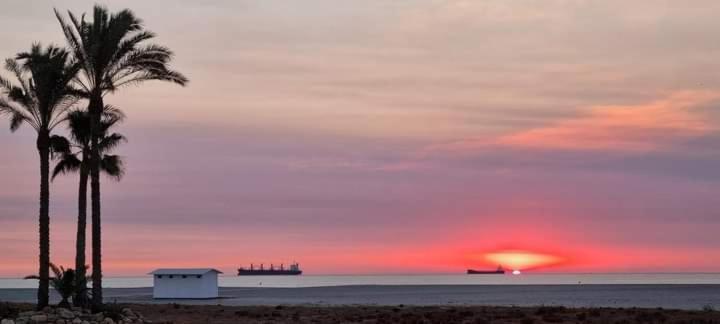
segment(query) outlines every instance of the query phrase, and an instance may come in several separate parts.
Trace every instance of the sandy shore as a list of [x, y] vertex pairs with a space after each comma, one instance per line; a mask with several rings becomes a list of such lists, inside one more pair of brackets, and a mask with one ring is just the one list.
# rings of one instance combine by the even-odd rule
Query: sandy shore
[[[155, 323], [166, 324], [194, 324], [198, 323], [219, 324], [242, 323], [363, 323], [367, 324], [382, 323], [464, 323], [470, 324], [499, 323], [539, 324], [544, 323], [706, 323], [720, 323], [720, 312], [707, 310], [699, 311], [629, 308], [571, 308], [546, 306], [542, 307], [500, 307], [478, 306], [409, 306], [405, 305], [389, 306], [228, 306], [164, 304], [117, 304], [114, 308], [130, 307]], [[32, 309], [32, 304], [10, 304], [12, 308]]]
[[[720, 309], [720, 285], [525, 285], [491, 285], [443, 286], [433, 285], [431, 286], [345, 286], [302, 288], [221, 288], [220, 293], [223, 298], [208, 300], [153, 300], [151, 288], [113, 288], [105, 290], [106, 302], [141, 304], [157, 304], [176, 303], [190, 305], [265, 306], [288, 305], [361, 305], [395, 306], [400, 304], [418, 306], [454, 305], [523, 306], [551, 305], [571, 307], [632, 307], [700, 310], [706, 307]], [[33, 302], [35, 298], [35, 289], [0, 289], [0, 301], [17, 302]]]

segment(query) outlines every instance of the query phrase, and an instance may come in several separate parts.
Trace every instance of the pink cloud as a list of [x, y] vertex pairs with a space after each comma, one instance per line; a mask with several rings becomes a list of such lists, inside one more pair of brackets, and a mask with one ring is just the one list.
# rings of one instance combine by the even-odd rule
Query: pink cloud
[[500, 137], [496, 142], [501, 145], [528, 147], [569, 149], [608, 149], [633, 150], [651, 150], [660, 148], [667, 137], [680, 136], [696, 136], [717, 130], [717, 128], [697, 114], [692, 112], [691, 108], [708, 103], [719, 98], [720, 94], [715, 92], [693, 91], [685, 91], [672, 94], [666, 98], [644, 104], [627, 106], [602, 106], [592, 108], [588, 114], [577, 118], [557, 122], [548, 126]]
[[442, 145], [431, 147], [429, 151], [453, 151], [461, 153], [491, 147], [501, 147], [535, 149], [588, 150], [646, 151], [661, 150], [674, 139], [696, 137], [717, 131], [717, 127], [693, 109], [712, 102], [720, 98], [720, 93], [708, 91], [680, 91], [671, 94], [666, 97], [649, 102], [635, 105], [616, 105], [591, 107], [586, 113], [576, 117], [552, 122], [544, 126], [502, 135], [494, 138], [473, 138]]

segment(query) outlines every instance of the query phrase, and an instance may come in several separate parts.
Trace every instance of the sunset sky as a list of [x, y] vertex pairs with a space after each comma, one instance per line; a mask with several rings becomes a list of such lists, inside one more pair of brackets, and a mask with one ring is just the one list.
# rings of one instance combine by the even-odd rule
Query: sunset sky
[[[128, 173], [120, 183], [103, 178], [104, 271], [106, 275], [139, 275], [158, 267], [207, 266], [230, 272], [240, 264], [298, 261], [307, 273], [417, 273], [462, 272], [469, 267], [494, 269], [493, 251], [528, 251], [552, 258], [554, 265], [537, 271], [587, 272], [628, 271], [720, 271], [720, 19], [720, 2], [713, 0], [682, 1], [478, 0], [319, 0], [147, 1], [109, 1], [110, 9], [131, 8], [158, 37], [156, 41], [175, 50], [173, 66], [191, 78], [187, 88], [156, 83], [125, 89], [105, 101], [125, 110], [129, 119], [116, 130], [130, 139], [118, 152], [126, 159]], [[6, 118], [0, 119], [0, 277], [16, 277], [35, 272], [37, 259], [38, 158], [31, 129], [25, 126], [12, 135]], [[93, 1], [49, 1], [3, 0], [0, 11], [0, 58], [11, 57], [37, 41], [65, 44], [51, 8], [91, 12]], [[57, 179], [51, 186], [52, 260], [58, 264], [73, 265], [77, 175]]]

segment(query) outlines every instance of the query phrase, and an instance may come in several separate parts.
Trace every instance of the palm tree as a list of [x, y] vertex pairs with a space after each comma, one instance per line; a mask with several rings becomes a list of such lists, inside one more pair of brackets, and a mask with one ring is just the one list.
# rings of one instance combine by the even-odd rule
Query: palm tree
[[[49, 266], [55, 276], [50, 278], [50, 284], [58, 293], [61, 297], [61, 301], [58, 306], [65, 308], [69, 308], [70, 306], [69, 299], [72, 295], [74, 291], [76, 282], [78, 278], [78, 275], [76, 271], [70, 268], [66, 269], [49, 262]], [[36, 275], [29, 275], [23, 279], [40, 279], [40, 277]]]
[[78, 99], [68, 94], [73, 92], [70, 85], [78, 70], [65, 50], [52, 46], [44, 48], [35, 43], [30, 51], [18, 54], [16, 58], [6, 60], [5, 68], [13, 74], [16, 79], [14, 83], [0, 76], [0, 89], [6, 97], [0, 97], [0, 114], [10, 115], [10, 129], [15, 132], [23, 123], [31, 126], [37, 133], [36, 147], [40, 158], [40, 199], [39, 222], [39, 268], [38, 309], [47, 306], [49, 301], [49, 270], [50, 266], [49, 217], [49, 166], [52, 142], [56, 139], [50, 135], [52, 130], [65, 120], [66, 112]]
[[[59, 160], [54, 169], [52, 176], [53, 181], [58, 174], [64, 174], [78, 171], [80, 178], [78, 193], [78, 211], [75, 266], [77, 273], [76, 288], [74, 293], [73, 302], [75, 306], [84, 307], [88, 306], [86, 274], [85, 269], [86, 259], [85, 255], [86, 245], [87, 200], [87, 191], [90, 157], [90, 117], [88, 112], [84, 110], [73, 110], [68, 115], [68, 122], [70, 134], [70, 140], [63, 138], [61, 146], [65, 149], [60, 156]], [[119, 181], [125, 172], [122, 159], [116, 155], [108, 155], [115, 147], [125, 140], [124, 136], [116, 133], [108, 134], [109, 130], [124, 118], [123, 112], [107, 105], [104, 110], [101, 122], [99, 144], [101, 156], [100, 168], [102, 172]]]
[[151, 32], [144, 29], [142, 21], [127, 9], [111, 14], [104, 6], [94, 6], [92, 22], [86, 21], [84, 15], [78, 18], [72, 12], [68, 12], [69, 22], [56, 10], [55, 12], [74, 57], [80, 63], [81, 71], [75, 80], [82, 96], [89, 99], [88, 110], [90, 117], [90, 163], [92, 236], [92, 304], [97, 311], [102, 305], [101, 218], [100, 189], [100, 166], [99, 131], [105, 94], [114, 92], [125, 85], [135, 85], [152, 80], [161, 80], [183, 85], [187, 83], [187, 78], [178, 72], [171, 70], [168, 65], [173, 55], [167, 47], [146, 43], [156, 36]]

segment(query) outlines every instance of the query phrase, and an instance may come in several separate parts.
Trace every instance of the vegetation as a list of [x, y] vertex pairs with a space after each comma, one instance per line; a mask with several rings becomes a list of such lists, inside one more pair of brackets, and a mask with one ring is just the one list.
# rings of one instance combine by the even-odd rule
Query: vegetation
[[[49, 202], [50, 158], [59, 153], [58, 165], [54, 169], [53, 178], [59, 174], [78, 171], [80, 178], [78, 201], [78, 221], [76, 251], [76, 274], [63, 273], [63, 278], [78, 277], [73, 282], [74, 304], [88, 307], [87, 296], [85, 257], [87, 213], [87, 183], [90, 179], [92, 251], [92, 305], [97, 311], [102, 305], [102, 259], [100, 174], [104, 173], [119, 180], [125, 172], [122, 161], [118, 156], [109, 154], [117, 145], [124, 141], [124, 137], [116, 133], [109, 134], [108, 130], [124, 118], [122, 112], [105, 104], [104, 96], [128, 85], [138, 85], [146, 81], [156, 80], [185, 85], [188, 81], [185, 76], [169, 68], [173, 54], [168, 48], [148, 42], [156, 36], [143, 28], [142, 21], [127, 9], [112, 14], [104, 7], [95, 5], [91, 21], [85, 21], [85, 15], [77, 16], [70, 11], [65, 18], [56, 9], [55, 13], [68, 44], [68, 49], [53, 46], [43, 47], [38, 44], [32, 46], [31, 50], [6, 61], [5, 67], [16, 80], [12, 81], [0, 76], [0, 115], [9, 116], [11, 131], [16, 131], [23, 123], [31, 126], [37, 133], [36, 147], [40, 158], [39, 264], [37, 279], [39, 283], [37, 308], [43, 308], [49, 304], [50, 269], [56, 270], [50, 263]], [[70, 139], [52, 135], [53, 129], [69, 120]], [[81, 99], [87, 102], [86, 110], [72, 109]]]
[[[55, 277], [50, 277], [50, 284], [58, 293], [61, 297], [60, 307], [69, 308], [70, 306], [69, 300], [74, 294], [76, 290], [76, 283], [78, 278], [75, 270], [70, 268], [66, 269], [60, 265], [59, 267], [52, 263], [49, 263], [51, 269]], [[25, 279], [40, 279], [40, 277], [36, 275], [29, 276], [26, 276]]]
[[[90, 136], [89, 129], [90, 117], [88, 112], [83, 110], [74, 110], [68, 114], [68, 121], [70, 140], [63, 137], [59, 140], [65, 143], [62, 145], [65, 149], [60, 156], [52, 175], [53, 180], [60, 174], [79, 172], [77, 233], [76, 238], [76, 260], [75, 265], [78, 277], [73, 302], [75, 306], [83, 307], [88, 306], [87, 293], [87, 286], [85, 268], [86, 260], [85, 256], [86, 244], [87, 200], [87, 191], [90, 157]], [[124, 118], [123, 112], [106, 105], [101, 122], [99, 147], [101, 154], [101, 171], [115, 179], [120, 180], [125, 171], [122, 160], [119, 156], [107, 154], [125, 140], [124, 136], [116, 133], [108, 134], [109, 130]]]
[[155, 37], [153, 33], [145, 30], [140, 19], [127, 9], [112, 14], [104, 7], [96, 5], [93, 11], [93, 21], [86, 21], [84, 15], [79, 18], [71, 12], [68, 12], [69, 21], [56, 11], [57, 18], [60, 23], [71, 52], [78, 63], [80, 71], [74, 82], [79, 89], [78, 94], [88, 100], [90, 143], [90, 161], [89, 165], [91, 189], [92, 249], [92, 306], [98, 310], [102, 305], [102, 281], [100, 177], [101, 163], [100, 136], [101, 121], [104, 107], [104, 95], [116, 91], [126, 85], [138, 85], [145, 81], [156, 80], [167, 81], [185, 85], [188, 80], [181, 74], [172, 70], [167, 66], [173, 54], [167, 47], [145, 43]]
[[3, 303], [0, 303], [0, 318], [13, 318], [17, 317], [20, 312], [20, 310], [16, 305], [5, 302], [1, 302]]
[[0, 115], [10, 115], [10, 131], [16, 131], [23, 123], [33, 128], [37, 132], [36, 147], [39, 153], [40, 165], [39, 254], [39, 268], [38, 309], [48, 305], [49, 301], [50, 236], [49, 229], [49, 168], [51, 149], [56, 138], [50, 135], [54, 128], [65, 121], [66, 113], [77, 100], [70, 85], [78, 70], [67, 52], [61, 48], [50, 46], [44, 48], [35, 43], [30, 51], [18, 54], [15, 59], [6, 59], [5, 68], [16, 78], [15, 83], [0, 76], [0, 86], [5, 97], [0, 97]]

